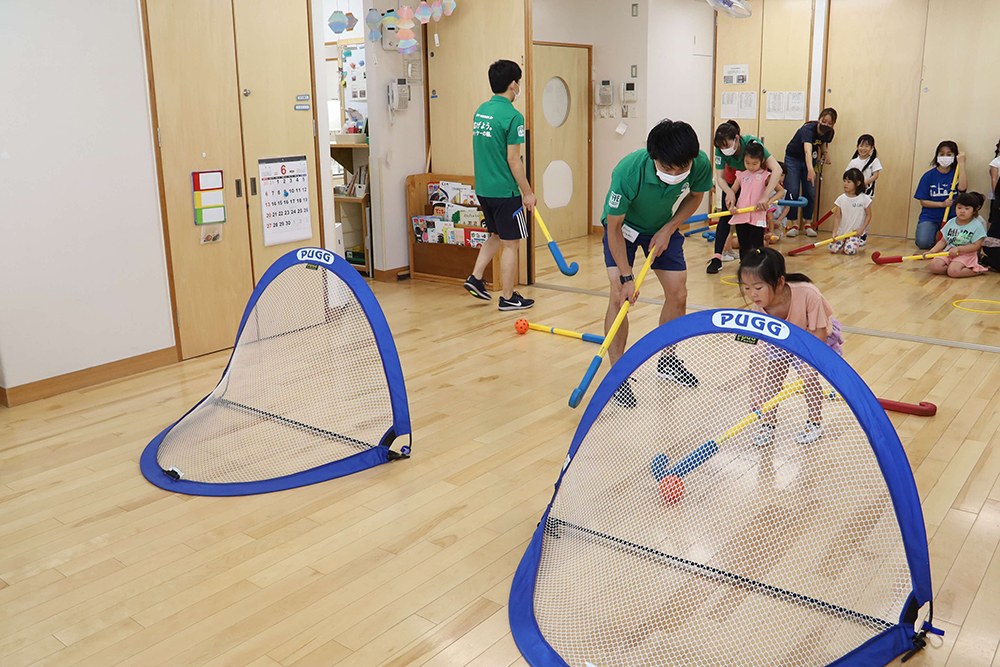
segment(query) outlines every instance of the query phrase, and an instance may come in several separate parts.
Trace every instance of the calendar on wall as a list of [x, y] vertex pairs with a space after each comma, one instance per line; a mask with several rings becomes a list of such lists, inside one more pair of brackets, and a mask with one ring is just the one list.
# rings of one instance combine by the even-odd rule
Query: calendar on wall
[[258, 166], [261, 189], [262, 220], [265, 246], [270, 246], [310, 239], [312, 235], [309, 189], [307, 169], [307, 161], [305, 156], [258, 159]]

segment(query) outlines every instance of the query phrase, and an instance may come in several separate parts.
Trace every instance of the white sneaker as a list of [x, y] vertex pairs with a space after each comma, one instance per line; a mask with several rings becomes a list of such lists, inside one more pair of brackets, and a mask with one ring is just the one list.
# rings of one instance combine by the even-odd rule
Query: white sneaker
[[867, 235], [863, 235], [865, 236], [861, 236], [859, 242], [859, 246], [863, 247], [866, 246], [867, 242]]
[[726, 251], [721, 254], [722, 261], [725, 262], [735, 261], [738, 257], [731, 252]]
[[820, 439], [823, 433], [822, 425], [818, 422], [811, 421], [807, 421], [803, 429], [798, 435], [796, 440], [800, 444], [806, 445], [814, 443]]
[[752, 440], [752, 444], [759, 448], [766, 447], [773, 443], [776, 433], [776, 424], [768, 422], [763, 422], [760, 425]]
[[806, 235], [810, 237], [816, 237], [818, 234], [816, 230], [814, 228], [810, 227], [806, 227], [805, 232]]
[[786, 237], [790, 238], [794, 238], [795, 237], [799, 234], [799, 230], [798, 227], [792, 227], [787, 230]]

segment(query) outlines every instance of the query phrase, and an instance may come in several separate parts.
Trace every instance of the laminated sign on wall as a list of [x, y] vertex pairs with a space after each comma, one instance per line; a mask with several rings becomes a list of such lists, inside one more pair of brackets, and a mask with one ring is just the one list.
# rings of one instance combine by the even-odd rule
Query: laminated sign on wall
[[264, 238], [264, 246], [270, 246], [304, 240], [312, 238], [307, 162], [305, 156], [259, 159], [258, 166], [261, 185], [261, 201]]

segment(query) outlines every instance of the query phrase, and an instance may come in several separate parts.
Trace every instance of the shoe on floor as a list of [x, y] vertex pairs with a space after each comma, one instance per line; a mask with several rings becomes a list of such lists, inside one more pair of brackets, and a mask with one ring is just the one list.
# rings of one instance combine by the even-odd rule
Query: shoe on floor
[[763, 448], [772, 444], [775, 439], [776, 433], [776, 424], [769, 422], [763, 422], [760, 425], [752, 440], [752, 444], [759, 448]]
[[475, 278], [474, 275], [469, 275], [464, 284], [464, 288], [475, 297], [484, 300], [491, 300], [491, 295], [486, 290], [483, 280]]
[[805, 234], [810, 237], [817, 237], [818, 233], [814, 228], [810, 227], [806, 227], [805, 230]]
[[812, 444], [819, 440], [824, 432], [822, 426], [819, 422], [807, 421], [804, 428], [798, 435], [796, 439], [798, 443], [803, 445]]
[[787, 230], [786, 237], [790, 238], [794, 238], [795, 237], [799, 234], [799, 230], [798, 227], [791, 227]]
[[658, 358], [657, 369], [657, 374], [661, 379], [670, 380], [686, 387], [692, 388], [698, 386], [699, 380], [684, 366], [682, 361], [672, 354], [663, 354]]
[[630, 378], [626, 378], [615, 392], [612, 398], [613, 402], [620, 407], [631, 409], [637, 407], [637, 400], [630, 386]]
[[713, 256], [706, 269], [707, 274], [718, 274], [722, 267], [722, 260]]
[[860, 236], [859, 245], [862, 247], [866, 245], [867, 241], [867, 234]]
[[501, 296], [498, 303], [498, 309], [501, 311], [506, 311], [523, 310], [531, 308], [534, 304], [534, 300], [525, 298], [515, 291], [512, 295], [511, 299], [507, 299]]
[[737, 258], [737, 256], [731, 252], [726, 251], [722, 253], [722, 262], [726, 262], [735, 261]]

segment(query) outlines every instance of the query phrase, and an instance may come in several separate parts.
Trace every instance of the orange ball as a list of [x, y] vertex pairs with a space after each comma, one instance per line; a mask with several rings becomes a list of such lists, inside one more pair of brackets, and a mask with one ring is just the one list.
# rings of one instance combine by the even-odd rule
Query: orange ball
[[684, 491], [684, 484], [681, 478], [672, 475], [664, 478], [660, 483], [660, 492], [666, 502], [670, 504], [674, 504], [682, 498]]
[[527, 320], [523, 319], [518, 319], [515, 323], [515, 329], [518, 334], [522, 334], [526, 333], [529, 329], [529, 324]]

